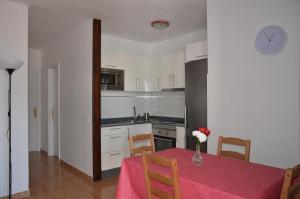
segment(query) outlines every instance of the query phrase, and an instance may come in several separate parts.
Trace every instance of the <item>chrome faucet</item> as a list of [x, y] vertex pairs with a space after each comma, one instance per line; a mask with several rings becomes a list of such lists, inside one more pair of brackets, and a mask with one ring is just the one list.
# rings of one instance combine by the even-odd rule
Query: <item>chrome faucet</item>
[[135, 122], [137, 120], [136, 109], [136, 108], [137, 107], [133, 106], [133, 110], [134, 114], [133, 119]]

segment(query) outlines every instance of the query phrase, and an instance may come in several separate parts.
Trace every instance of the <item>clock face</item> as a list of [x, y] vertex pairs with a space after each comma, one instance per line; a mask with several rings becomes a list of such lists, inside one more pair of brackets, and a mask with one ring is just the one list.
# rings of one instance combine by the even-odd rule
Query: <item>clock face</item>
[[285, 31], [280, 27], [279, 26], [271, 25], [272, 26], [267, 26], [263, 28], [263, 29], [259, 31], [256, 37], [255, 44], [257, 51], [265, 55], [272, 55], [277, 53], [281, 51], [285, 46], [287, 42], [287, 35]]

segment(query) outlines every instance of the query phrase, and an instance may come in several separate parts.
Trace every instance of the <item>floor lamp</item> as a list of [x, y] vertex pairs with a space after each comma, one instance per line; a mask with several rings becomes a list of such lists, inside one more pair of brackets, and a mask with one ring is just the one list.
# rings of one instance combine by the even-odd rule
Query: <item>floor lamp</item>
[[8, 132], [9, 150], [9, 199], [13, 198], [12, 197], [12, 172], [11, 153], [11, 77], [14, 71], [22, 66], [23, 62], [19, 60], [15, 59], [0, 59], [0, 68], [4, 69], [8, 72], [9, 76], [9, 82], [8, 101], [8, 107], [9, 105], [8, 116], [9, 120], [8, 127]]

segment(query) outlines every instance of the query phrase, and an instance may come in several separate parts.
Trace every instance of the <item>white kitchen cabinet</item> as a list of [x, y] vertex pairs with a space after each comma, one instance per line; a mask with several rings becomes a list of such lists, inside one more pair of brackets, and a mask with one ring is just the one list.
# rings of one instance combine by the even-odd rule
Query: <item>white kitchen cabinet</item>
[[103, 135], [101, 140], [102, 142], [101, 148], [102, 146], [102, 152], [107, 152], [123, 150], [127, 148], [128, 146], [128, 141], [127, 143], [128, 135], [128, 129], [122, 126], [120, 127], [108, 128], [111, 129], [118, 129], [116, 130], [110, 130], [106, 132], [108, 133], [102, 132]]
[[183, 51], [178, 51], [174, 53], [173, 52], [171, 58], [172, 60], [170, 68], [171, 68], [172, 80], [172, 84], [173, 88], [184, 88], [185, 86], [185, 52]]
[[[131, 125], [129, 128], [129, 135], [132, 136], [143, 134], [148, 133], [146, 134], [152, 133], [152, 124], [148, 123], [147, 124], [143, 124]], [[135, 142], [135, 147], [145, 146], [146, 145], [150, 145], [150, 142], [148, 141], [138, 141], [140, 142]]]
[[130, 53], [119, 52], [107, 51], [103, 51], [101, 55], [102, 57], [102, 68], [108, 68], [119, 69], [124, 70], [124, 90], [127, 91], [147, 91], [148, 73], [151, 57], [139, 55], [130, 54]]
[[146, 80], [142, 83], [144, 83], [144, 91], [147, 92], [154, 92], [161, 91], [160, 84], [161, 86], [161, 79], [157, 76], [156, 76], [152, 78], [148, 78], [148, 80]]
[[126, 66], [125, 75], [125, 91], [147, 91], [146, 88], [147, 77], [148, 73], [148, 69], [150, 62], [150, 57], [142, 56], [137, 55], [127, 54], [124, 60], [124, 65]]
[[178, 126], [176, 126], [176, 134], [177, 132], [176, 136], [177, 134], [176, 142], [176, 146], [177, 148], [181, 148], [185, 149], [186, 147], [186, 140], [185, 136], [186, 132], [184, 127]]
[[160, 55], [150, 56], [136, 55], [128, 53], [119, 52], [103, 51], [102, 54], [102, 68], [111, 68], [124, 70], [124, 91], [134, 91], [147, 92], [160, 91], [161, 89], [176, 88], [185, 88], [185, 51], [178, 51], [164, 54]]
[[152, 133], [152, 125], [151, 123], [147, 123], [145, 124], [137, 124], [129, 126], [129, 136], [131, 136], [147, 133]]
[[102, 164], [101, 165], [101, 169], [102, 171], [115, 168], [120, 167], [122, 159], [130, 156], [129, 153], [128, 146], [128, 142], [129, 130], [128, 126], [115, 126], [113, 127], [105, 127], [101, 128], [101, 160]]
[[[129, 149], [128, 138], [131, 135], [137, 135], [145, 133], [152, 133], [152, 124], [148, 123], [146, 124], [137, 124], [135, 125], [121, 126], [105, 127], [101, 128], [101, 170], [103, 171], [120, 167], [123, 158], [130, 157], [130, 153]], [[141, 142], [136, 146], [142, 145], [149, 144]]]
[[126, 66], [123, 64], [126, 56], [126, 54], [119, 52], [115, 52], [103, 51], [101, 55], [101, 62], [102, 62], [101, 66], [102, 68], [106, 68], [119, 69], [126, 70]]
[[103, 171], [120, 167], [122, 162], [123, 158], [129, 157], [129, 156], [126, 151], [122, 150], [118, 151], [113, 151], [105, 153], [102, 153], [101, 158], [102, 163], [101, 166], [101, 170]]
[[157, 78], [160, 80], [159, 85], [160, 89], [179, 88], [184, 88], [185, 86], [185, 55], [184, 51], [178, 51], [170, 53], [169, 53], [153, 57], [156, 60], [151, 63], [155, 63], [155, 68], [158, 72], [154, 73], [153, 78], [152, 76], [153, 79]]
[[162, 76], [163, 78], [162, 71], [162, 66], [161, 62], [162, 56], [158, 55], [154, 55], [151, 59], [150, 66], [149, 65], [148, 80], [148, 85], [149, 91], [161, 91], [162, 85]]
[[207, 58], [208, 53], [207, 50], [207, 41], [205, 40], [203, 41], [202, 41], [194, 43], [187, 45], [186, 50], [186, 63], [191, 61], [203, 59]]

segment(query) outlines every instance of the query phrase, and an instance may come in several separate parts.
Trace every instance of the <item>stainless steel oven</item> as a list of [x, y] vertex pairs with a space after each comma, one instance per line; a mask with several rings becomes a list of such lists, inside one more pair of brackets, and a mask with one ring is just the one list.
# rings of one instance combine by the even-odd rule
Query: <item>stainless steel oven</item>
[[124, 70], [113, 69], [105, 68], [101, 68], [101, 89], [104, 90], [124, 90]]
[[165, 149], [175, 148], [176, 146], [176, 127], [172, 125], [162, 124], [153, 124], [152, 131], [153, 129], [154, 139], [156, 151], [167, 150]]

